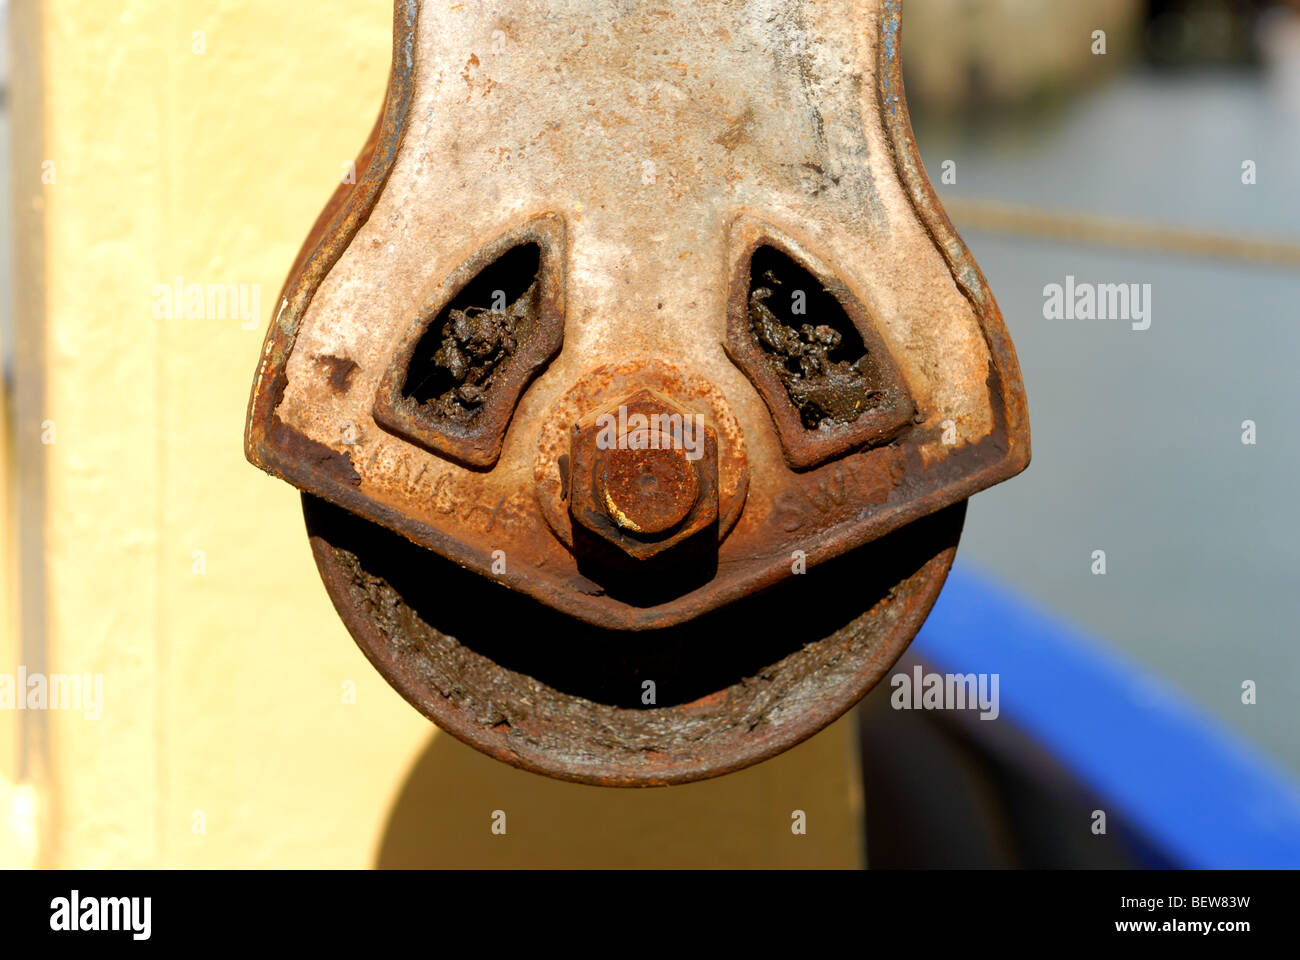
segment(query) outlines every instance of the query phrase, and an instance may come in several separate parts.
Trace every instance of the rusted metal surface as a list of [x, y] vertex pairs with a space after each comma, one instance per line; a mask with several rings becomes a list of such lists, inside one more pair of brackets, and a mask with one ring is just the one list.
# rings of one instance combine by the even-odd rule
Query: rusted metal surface
[[[840, 717], [889, 671], [928, 614], [952, 563], [966, 505], [959, 503], [825, 565], [818, 577], [795, 577], [764, 593], [667, 630], [632, 633], [595, 627], [561, 615], [327, 502], [304, 495], [308, 531], [318, 567], [336, 608], [367, 658], [410, 703], [442, 729], [498, 760], [561, 779], [611, 786], [651, 786], [687, 782], [732, 772], [782, 753]], [[655, 678], [658, 703], [647, 707], [641, 699], [646, 678]]]
[[[806, 253], [799, 257], [759, 223], [741, 222], [736, 229], [744, 252], [733, 278], [728, 304], [727, 353], [750, 379], [765, 401], [778, 433], [787, 462], [794, 470], [812, 467], [845, 453], [886, 443], [915, 420], [917, 409], [868, 311], [843, 283]], [[790, 381], [805, 383], [812, 379], [805, 368], [798, 374], [787, 374], [786, 366], [792, 358], [789, 348], [774, 358], [772, 327], [788, 337], [795, 332], [782, 324], [768, 305], [781, 292], [777, 283], [758, 284], [763, 278], [755, 276], [755, 254], [765, 248], [780, 251], [801, 262], [811, 274], [809, 288], [820, 287], [836, 299], [863, 342], [864, 358], [870, 361], [872, 377], [863, 385], [871, 388], [866, 396], [856, 396], [854, 390], [831, 387], [831, 403], [821, 402], [827, 416], [812, 424], [803, 415]], [[819, 328], [805, 323], [799, 348], [805, 355], [815, 348]], [[839, 332], [828, 331], [838, 342]]]
[[[257, 373], [245, 436], [250, 461], [304, 489], [313, 550], [330, 595], [364, 652], [413, 705], [460, 738], [502, 759], [555, 776], [617, 785], [678, 782], [737, 769], [795, 744], [849, 708], [901, 653], [936, 597], [952, 558], [967, 496], [1022, 470], [1029, 460], [1028, 424], [1018, 366], [994, 299], [923, 174], [901, 93], [898, 4], [889, 0], [615, 3], [431, 5], [404, 0], [396, 5], [394, 66], [387, 101], [355, 187], [335, 195], [289, 277]], [[701, 423], [703, 455], [598, 441], [597, 417], [624, 408]], [[531, 604], [522, 620], [559, 635], [532, 647], [492, 633], [496, 612]], [[509, 251], [535, 243], [539, 264], [510, 291]], [[495, 277], [501, 273], [502, 296], [471, 304], [464, 291]], [[653, 704], [638, 701], [641, 677], [673, 691]]]
[[675, 410], [694, 411], [705, 423], [705, 435], [717, 441], [718, 540], [726, 536], [738, 520], [748, 494], [748, 465], [743, 434], [721, 391], [700, 377], [685, 375], [668, 362], [629, 360], [596, 368], [578, 381], [552, 407], [538, 429], [533, 471], [537, 502], [553, 535], [569, 548], [574, 548], [569, 483], [572, 471], [574, 428], [593, 411], [616, 412], [628, 396], [645, 392], [666, 400]]
[[604, 412], [589, 423], [577, 427], [572, 438], [568, 482], [571, 518], [583, 529], [640, 561], [661, 556], [696, 536], [708, 536], [707, 550], [716, 551], [718, 516], [718, 448], [716, 434], [701, 423], [697, 428], [682, 410], [664, 398], [642, 389], [613, 410]]
[[[552, 214], [535, 218], [486, 245], [453, 271], [440, 287], [434, 301], [424, 306], [398, 345], [381, 380], [372, 414], [378, 425], [430, 451], [470, 467], [491, 467], [498, 459], [504, 435], [519, 396], [529, 380], [553, 358], [563, 343], [564, 299], [558, 262], [563, 253], [564, 223]], [[473, 370], [475, 331], [466, 333], [435, 327], [440, 314], [483, 269], [513, 248], [533, 244], [540, 251], [540, 267], [525, 294], [507, 308], [474, 316], [465, 311], [454, 311], [446, 327], [472, 324], [484, 315], [512, 322], [505, 348], [498, 341], [479, 346], [478, 352], [487, 353], [489, 348], [500, 357], [494, 370], [466, 384], [464, 371], [453, 377], [459, 386], [457, 402], [445, 404], [463, 416], [419, 402], [407, 393], [414, 387], [410, 370], [418, 347], [426, 334], [440, 334], [454, 345], [453, 333], [460, 333], [459, 346], [469, 348], [449, 362], [438, 361], [451, 371], [455, 362]], [[470, 409], [463, 392], [471, 387], [484, 397]]]
[[[268, 343], [249, 429], [250, 456], [259, 464], [491, 577], [495, 550], [520, 559], [498, 575], [505, 584], [589, 622], [642, 630], [683, 621], [790, 575], [789, 555], [801, 549], [815, 565], [1016, 472], [1028, 458], [1018, 375], [996, 309], [923, 188], [895, 89], [894, 20], [874, 3], [791, 3], [775, 4], [770, 23], [752, 5], [680, 4], [630, 8], [584, 5], [543, 14], [523, 4], [509, 21], [504, 52], [492, 55], [493, 19], [473, 4], [424, 10], [425, 29], [399, 35], [399, 48], [412, 51], [412, 74], [397, 70], [389, 111], [400, 116], [367, 176], [385, 189], [358, 193], [290, 288]], [[591, 367], [621, 357], [664, 358], [719, 388], [747, 436], [751, 483], [746, 507], [720, 549], [718, 576], [679, 597], [642, 609], [574, 586], [578, 563], [562, 539], [547, 537], [530, 479], [535, 423]], [[380, 386], [412, 324], [461, 263], [540, 209], [567, 221], [564, 257], [565, 347], [519, 399], [495, 468], [486, 474], [431, 452], [375, 422], [372, 412]], [[857, 301], [872, 308], [863, 337], [878, 337], [916, 404], [916, 418], [887, 444], [862, 448], [804, 471], [791, 468], [767, 404], [724, 350], [730, 286], [748, 250], [739, 224], [754, 222], [809, 264], [825, 264]], [[325, 356], [357, 364], [342, 394], [319, 369]], [[419, 120], [402, 111], [402, 90], [421, 79], [417, 64], [426, 63]], [[633, 153], [609, 149], [613, 131]], [[863, 97], [874, 77], [881, 98]], [[654, 35], [656, 51], [632, 44]]]

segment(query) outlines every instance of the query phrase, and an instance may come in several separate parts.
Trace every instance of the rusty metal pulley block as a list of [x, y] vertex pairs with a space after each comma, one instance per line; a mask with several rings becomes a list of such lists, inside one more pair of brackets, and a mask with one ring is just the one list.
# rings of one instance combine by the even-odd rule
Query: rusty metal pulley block
[[688, 781], [739, 769], [797, 744], [845, 712], [890, 668], [925, 619], [952, 562], [968, 496], [1025, 468], [1030, 455], [1025, 399], [1014, 351], [985, 280], [940, 207], [916, 153], [900, 80], [899, 3], [889, 0], [427, 3], [397, 0], [393, 65], [382, 116], [356, 164], [357, 182], [341, 185], [305, 242], [276, 309], [255, 378], [245, 434], [249, 460], [302, 489], [310, 542], [329, 595], [367, 658], [408, 701], [445, 730], [492, 756], [544, 774], [597, 784], [642, 785]]

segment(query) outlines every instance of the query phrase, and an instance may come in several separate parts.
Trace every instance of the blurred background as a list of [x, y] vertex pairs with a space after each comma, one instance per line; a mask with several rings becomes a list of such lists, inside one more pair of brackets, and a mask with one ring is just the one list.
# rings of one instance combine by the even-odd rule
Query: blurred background
[[[935, 190], [987, 276], [1017, 347], [1029, 400], [1035, 458], [1025, 475], [973, 498], [958, 560], [961, 584], [995, 584], [1012, 605], [1042, 613], [1044, 636], [1064, 636], [1146, 683], [1144, 696], [1172, 698], [1189, 719], [1181, 748], [1193, 769], [1200, 751], [1246, 763], [1269, 797], [1240, 794], [1232, 802], [1264, 804], [1285, 833], [1294, 815], [1294, 782], [1300, 779], [1300, 500], [1295, 496], [1300, 451], [1300, 5], [1248, 0], [906, 0], [903, 19], [905, 76], [916, 136]], [[149, 141], [172, 158], [151, 181], [110, 155], [100, 173], [163, 192], [175, 213], [155, 239], [141, 287], [185, 270], [157, 252], [187, 233], [188, 213], [239, 195], [242, 185], [186, 172], [197, 151], [215, 168], [276, 134], [285, 92], [300, 88], [308, 102], [347, 84], [338, 154], [301, 159], [302, 201], [264, 184], [260, 204], [278, 207], [254, 266], [211, 260], [212, 241], [194, 237], [187, 275], [261, 277], [274, 290], [340, 166], [366, 135], [386, 75], [390, 4], [379, 0], [349, 13], [349, 30], [302, 35], [292, 15], [246, 13], [247, 4], [107, 4], [80, 24], [69, 6], [54, 2], [43, 33], [46, 70], [60, 48], [92, 53], [117, 88], [131, 69], [110, 46], [78, 48], [72, 34], [104, 25], [154, 32], [182, 47], [201, 22], [219, 59], [222, 36], [294, 36], [293, 47], [347, 43], [335, 66], [245, 65], [193, 81], [188, 102], [157, 89], [182, 74], [174, 68], [138, 80], [126, 94], [161, 98], [144, 111], [164, 132]], [[1151, 811], [1132, 810], [1132, 836], [1102, 853], [1070, 850], [1051, 829], [1105, 802], [1106, 783], [1072, 767], [1068, 750], [1023, 714], [1018, 732], [995, 743], [976, 725], [886, 710], [879, 689], [860, 711], [867, 819], [862, 856], [878, 865], [1172, 865], [1195, 858], [1141, 834]], [[11, 186], [0, 192], [0, 272], [10, 546], [23, 539], [22, 442], [35, 428], [23, 406], [20, 365], [78, 354], [71, 337], [57, 329], [34, 356], [15, 325], [15, 263], [22, 264], [21, 204], [40, 191], [11, 114], [8, 46], [0, 43], [0, 172]], [[191, 496], [168, 486], [160, 520], [187, 530], [164, 564], [188, 565], [193, 543], [217, 541], [189, 513], [247, 483], [269, 510], [294, 513], [289, 490], [273, 490], [238, 458], [239, 425], [256, 343], [227, 347], [229, 371], [195, 366], [158, 382], [175, 402], [200, 373], [221, 382], [221, 469], [184, 448], [159, 454], [175, 471], [215, 478]], [[158, 791], [145, 829], [116, 824], [129, 841], [96, 847], [86, 829], [66, 827], [59, 863], [218, 863], [180, 841], [200, 805], [184, 778], [157, 764], [146, 789]], [[372, 723], [401, 733], [391, 769], [413, 771], [404, 791], [380, 805], [395, 812], [354, 847], [331, 851], [326, 863], [428, 864], [393, 839], [392, 824], [418, 821], [428, 802], [426, 730], [391, 702]], [[1045, 319], [1044, 288], [1070, 276], [1081, 282], [1151, 284], [1151, 328], [1137, 332], [1126, 321]], [[203, 127], [187, 113], [202, 92], [229, 82], [259, 120]], [[265, 841], [266, 811], [232, 862], [316, 863], [308, 839]], [[65, 83], [45, 103], [51, 126], [105, 128], [88, 98], [96, 79], [71, 109]], [[150, 593], [155, 629], [190, 597], [162, 571]], [[283, 578], [308, 578], [314, 621], [340, 634], [305, 556]], [[3, 561], [8, 615], [17, 637], [20, 568], [32, 561], [9, 549]], [[209, 613], [268, 598], [237, 579]], [[937, 664], [956, 647], [921, 635], [913, 656]], [[146, 734], [189, 712], [164, 699], [154, 705]], [[23, 747], [2, 744], [0, 768], [22, 783]], [[45, 596], [75, 576], [54, 559]], [[1103, 713], [1130, 693], [1111, 689], [1092, 700]], [[187, 749], [221, 743], [221, 730], [206, 730]], [[292, 515], [276, 535], [302, 546]], [[37, 802], [14, 794], [15, 824]], [[111, 641], [111, 626], [80, 631], [88, 640]], [[250, 239], [234, 230], [217, 239], [224, 250]], [[319, 106], [300, 132], [315, 130], [331, 108]], [[64, 823], [91, 801], [64, 800]], [[440, 846], [441, 863], [477, 856]], [[350, 648], [340, 670], [366, 671]], [[68, 797], [97, 789], [89, 773]], [[463, 759], [481, 777], [497, 776], [472, 757]], [[166, 670], [205, 666], [181, 655]], [[971, 650], [962, 669], [990, 668]], [[1243, 682], [1256, 684], [1256, 702], [1243, 704]], [[942, 834], [943, 821], [962, 823], [961, 836]], [[1245, 420], [1255, 423], [1255, 443], [1242, 442]], [[964, 777], [968, 791], [934, 790]], [[76, 461], [73, 478], [93, 470], [93, 461]], [[291, 795], [282, 802], [285, 818], [303, 799]], [[66, 404], [86, 404], [90, 394], [72, 391]], [[33, 53], [14, 47], [15, 71]], [[121, 151], [126, 133], [102, 133]], [[1095, 551], [1105, 551], [1105, 574], [1096, 573]], [[1207, 778], [1228, 769], [1204, 760]], [[282, 162], [268, 147], [257, 163]], [[65, 251], [88, 239], [73, 230]], [[183, 407], [167, 424], [188, 424]], [[230, 536], [251, 535], [242, 520]]]
[[[1300, 260], [1300, 18], [1294, 5], [1231, 1], [1051, 3], [913, 0], [905, 11], [907, 87], [920, 149], [940, 197], [991, 282], [1017, 348], [1030, 402], [1035, 460], [1021, 480], [973, 499], [961, 555], [1131, 655], [1300, 775], [1300, 503], [1294, 495], [1300, 463]], [[1151, 283], [1152, 328], [1138, 332], [1123, 322], [1043, 319], [1043, 287], [1069, 275], [1081, 281]], [[1220, 255], [1196, 255], [1127, 225], [1175, 228], [1224, 240]], [[1290, 243], [1272, 262], [1259, 258], [1252, 241]], [[1095, 29], [1106, 29], [1108, 53], [1097, 57], [1083, 40]], [[1259, 703], [1243, 710], [1241, 680], [1260, 681]], [[1043, 215], [1021, 229], [1000, 229], [1022, 209]], [[1242, 420], [1258, 424], [1257, 445], [1242, 444]], [[1091, 553], [1106, 550], [1107, 574], [1092, 575]], [[945, 160], [955, 161], [956, 183], [939, 182]], [[1255, 183], [1243, 183], [1244, 162], [1255, 165]], [[1105, 242], [1062, 240], [1070, 232]]]
[[[1300, 466], [1300, 187], [1300, 17], [1295, 4], [1241, 0], [1103, 0], [1066, 4], [1025, 0], [912, 0], [904, 10], [904, 69], [917, 140], [936, 190], [995, 291], [1017, 349], [1029, 399], [1035, 457], [1026, 475], [972, 499], [958, 565], [988, 574], [1083, 633], [1099, 651], [1118, 653], [1286, 772], [1274, 783], [1287, 792], [1300, 772], [1300, 549], [1295, 477]], [[1121, 321], [1044, 319], [1044, 288], [1069, 276], [1081, 282], [1151, 284], [1152, 324], [1142, 332]], [[1178, 788], [1196, 794], [1224, 777], [1205, 756], [1206, 733], [1189, 734], [1183, 745], [1189, 778]], [[1250, 820], [1251, 790], [1243, 785], [1232, 820]], [[1131, 756], [1134, 766], [1161, 766], [1161, 755]], [[1243, 704], [1243, 681], [1256, 683], [1258, 701]], [[1255, 445], [1242, 443], [1247, 419], [1258, 427]], [[1106, 574], [1095, 572], [1096, 550], [1105, 551]], [[1107, 697], [1096, 697], [1095, 710], [1113, 709]]]

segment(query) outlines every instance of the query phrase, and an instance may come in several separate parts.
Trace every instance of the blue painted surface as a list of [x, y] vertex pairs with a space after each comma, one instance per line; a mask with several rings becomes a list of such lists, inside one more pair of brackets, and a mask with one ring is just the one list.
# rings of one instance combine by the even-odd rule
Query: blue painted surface
[[955, 567], [932, 613], [913, 645], [914, 652], [942, 672], [1000, 674], [1001, 716], [1034, 738], [1174, 862], [1192, 868], [1300, 868], [1300, 787], [1253, 750], [1137, 665], [991, 580], [961, 565]]

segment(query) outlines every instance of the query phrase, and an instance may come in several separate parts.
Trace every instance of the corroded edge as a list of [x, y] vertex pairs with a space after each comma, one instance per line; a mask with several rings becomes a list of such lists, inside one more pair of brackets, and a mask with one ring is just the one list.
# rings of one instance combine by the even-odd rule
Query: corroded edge
[[984, 488], [1017, 475], [1027, 467], [1032, 457], [1026, 395], [1017, 356], [998, 305], [978, 264], [950, 221], [927, 174], [916, 143], [905, 95], [902, 72], [901, 0], [884, 0], [877, 49], [877, 97], [881, 116], [893, 154], [895, 169], [919, 218], [947, 264], [954, 279], [975, 310], [990, 353], [989, 387], [1002, 402], [994, 404], [995, 430], [1003, 434], [1005, 446], [1004, 454], [975, 473]]
[[[277, 301], [276, 313], [265, 338], [248, 407], [245, 431], [245, 453], [249, 462], [281, 478], [290, 480], [291, 467], [277, 441], [296, 442], [283, 434], [293, 433], [278, 420], [276, 410], [286, 386], [288, 359], [294, 347], [299, 327], [317, 289], [368, 219], [391, 172], [406, 129], [415, 80], [415, 43], [419, 0], [396, 0], [394, 8], [394, 37], [392, 63], [384, 105], [376, 125], [356, 161], [357, 181], [354, 185], [340, 184], [322, 211], [299, 252]], [[294, 433], [298, 447], [305, 444], [321, 447], [320, 456], [325, 461], [345, 461], [336, 465], [350, 484], [351, 465], [345, 457]]]

